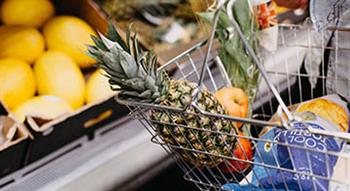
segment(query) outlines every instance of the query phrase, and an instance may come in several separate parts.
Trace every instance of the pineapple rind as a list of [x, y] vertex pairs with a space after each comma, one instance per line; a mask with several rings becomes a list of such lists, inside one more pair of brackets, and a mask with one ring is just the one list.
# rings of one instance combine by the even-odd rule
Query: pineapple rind
[[[232, 156], [235, 139], [233, 136], [223, 135], [218, 132], [233, 134], [235, 133], [232, 123], [226, 120], [191, 114], [192, 113], [198, 113], [197, 109], [191, 106], [186, 108], [186, 113], [169, 113], [165, 111], [152, 111], [151, 118], [154, 122], [153, 124], [156, 130], [160, 135], [165, 143], [180, 147], [186, 149], [176, 149], [177, 152], [186, 160], [194, 165], [201, 167], [206, 166], [212, 167], [217, 165], [223, 161], [222, 157], [216, 155]], [[183, 80], [170, 80], [168, 85], [169, 89], [168, 95], [159, 103], [162, 105], [183, 109], [191, 103], [192, 99], [192, 92], [196, 89], [196, 84]], [[197, 104], [200, 109], [213, 113], [220, 114], [226, 114], [223, 108], [215, 97], [208, 90], [201, 90], [198, 96]], [[190, 148], [192, 151], [185, 150]], [[217, 133], [211, 131], [216, 131]]]

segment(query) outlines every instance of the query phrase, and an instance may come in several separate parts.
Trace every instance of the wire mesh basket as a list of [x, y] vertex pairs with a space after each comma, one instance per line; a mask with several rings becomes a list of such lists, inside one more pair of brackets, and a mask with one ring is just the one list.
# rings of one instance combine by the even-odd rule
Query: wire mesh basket
[[[312, 27], [293, 25], [280, 25], [278, 31], [278, 47], [276, 52], [269, 52], [255, 60], [259, 66], [262, 76], [257, 97], [253, 105], [254, 112], [251, 118], [242, 118], [208, 112], [199, 108], [196, 95], [194, 95], [191, 107], [195, 107], [197, 112], [192, 112], [167, 106], [118, 100], [129, 107], [132, 116], [138, 119], [152, 135], [152, 141], [162, 146], [175, 160], [184, 173], [184, 178], [196, 184], [200, 190], [266, 190], [350, 190], [350, 182], [346, 179], [350, 178], [350, 156], [347, 146], [350, 136], [343, 132], [312, 128], [310, 124], [298, 119], [289, 111], [292, 105], [336, 92], [349, 96], [350, 84], [350, 77], [345, 78], [335, 74], [331, 76], [327, 75], [328, 54], [333, 57], [335, 67], [343, 65], [338, 57], [350, 51], [350, 47], [338, 40], [340, 35], [350, 35], [348, 28], [330, 28], [320, 34], [324, 36], [328, 32], [333, 34], [333, 42], [328, 45], [322, 41], [317, 43], [313, 40], [316, 33]], [[220, 89], [232, 85], [217, 54], [217, 46], [211, 38], [208, 43], [202, 42], [189, 49], [158, 69], [171, 71], [172, 78], [178, 80], [182, 79], [198, 84], [198, 91], [205, 89], [212, 93]], [[240, 134], [237, 130], [225, 131], [219, 129], [202, 127], [185, 120], [180, 122], [176, 118], [187, 119], [190, 115], [198, 121], [205, 120], [214, 123], [221, 121], [242, 123], [250, 129], [249, 134]], [[317, 50], [323, 53], [317, 56], [320, 61], [316, 71], [311, 72], [303, 66], [307, 59], [314, 59], [313, 55]], [[161, 113], [168, 117], [167, 121], [155, 119], [151, 113]], [[217, 142], [217, 137], [230, 137], [235, 143], [228, 143], [227, 141]], [[223, 148], [233, 148], [228, 152], [214, 152]], [[245, 149], [247, 142], [251, 148], [251, 153], [247, 153]], [[327, 86], [330, 80], [336, 87], [338, 83], [341, 88]], [[205, 159], [206, 163], [195, 163], [198, 158]], [[239, 156], [234, 154], [236, 150], [241, 151]], [[173, 130], [167, 130], [167, 136], [163, 131], [168, 128]], [[298, 130], [295, 126], [303, 126]], [[206, 143], [202, 141], [207, 136]], [[268, 137], [269, 132], [274, 133]], [[277, 120], [272, 120], [277, 115]], [[293, 139], [294, 144], [288, 139]]]

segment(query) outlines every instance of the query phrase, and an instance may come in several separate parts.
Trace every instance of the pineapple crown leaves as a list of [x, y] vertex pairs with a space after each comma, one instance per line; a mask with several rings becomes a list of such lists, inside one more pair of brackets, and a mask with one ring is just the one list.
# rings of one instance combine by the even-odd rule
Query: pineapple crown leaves
[[109, 22], [107, 35], [105, 36], [99, 33], [99, 36], [93, 36], [91, 37], [95, 45], [88, 45], [88, 55], [92, 57], [98, 61], [97, 66], [105, 71], [105, 75], [109, 78], [109, 82], [112, 90], [119, 91], [118, 97], [125, 100], [153, 103], [159, 102], [162, 97], [166, 95], [168, 83], [169, 79], [165, 71], [157, 71], [157, 57], [153, 51], [143, 51], [138, 44], [136, 34], [132, 36], [130, 31], [132, 26], [129, 27], [126, 33], [126, 41], [124, 41], [113, 24]]

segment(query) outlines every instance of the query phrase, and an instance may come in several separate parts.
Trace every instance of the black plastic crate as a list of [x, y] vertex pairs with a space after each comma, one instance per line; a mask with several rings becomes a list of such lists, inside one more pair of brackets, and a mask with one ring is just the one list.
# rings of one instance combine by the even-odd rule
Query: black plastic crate
[[129, 111], [125, 106], [120, 105], [115, 102], [114, 98], [111, 98], [98, 104], [82, 108], [82, 109], [71, 115], [62, 117], [49, 122], [38, 118], [28, 117], [25, 122], [25, 124], [34, 138], [30, 143], [27, 154], [25, 164], [29, 164], [40, 159], [73, 141], [83, 136], [88, 136], [91, 140], [95, 131], [103, 126], [127, 115]]

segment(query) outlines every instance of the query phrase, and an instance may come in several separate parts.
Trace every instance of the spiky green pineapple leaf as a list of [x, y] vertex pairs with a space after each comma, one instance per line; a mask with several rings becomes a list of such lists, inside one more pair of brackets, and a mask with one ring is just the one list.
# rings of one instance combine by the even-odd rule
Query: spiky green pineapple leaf
[[157, 71], [157, 57], [153, 51], [143, 51], [140, 47], [138, 43], [136, 34], [132, 36], [129, 30], [127, 33], [127, 37], [126, 42], [123, 40], [112, 24], [109, 24], [108, 35], [107, 37], [101, 34], [96, 37], [92, 37], [94, 45], [88, 45], [88, 54], [97, 60], [98, 62], [97, 66], [105, 71], [110, 83], [112, 90], [120, 90], [118, 97], [129, 100], [144, 102], [156, 102], [167, 93], [167, 83], [169, 79], [165, 71]]
[[130, 50], [128, 45], [127, 47], [127, 43], [125, 43], [121, 36], [119, 34], [116, 27], [114, 25], [112, 21], [109, 21], [108, 24], [107, 38], [110, 40], [117, 42], [123, 49], [125, 51], [131, 53], [129, 52]]
[[128, 28], [126, 32], [126, 40], [127, 38], [126, 43], [126, 45], [129, 49], [130, 47], [130, 43], [131, 35], [131, 31], [133, 27], [133, 26], [132, 22], [128, 27]]
[[90, 35], [91, 38], [94, 43], [95, 45], [96, 43], [96, 46], [101, 48], [102, 49], [106, 51], [107, 49], [108, 51], [107, 45], [106, 47], [102, 40], [98, 38], [93, 35]]

